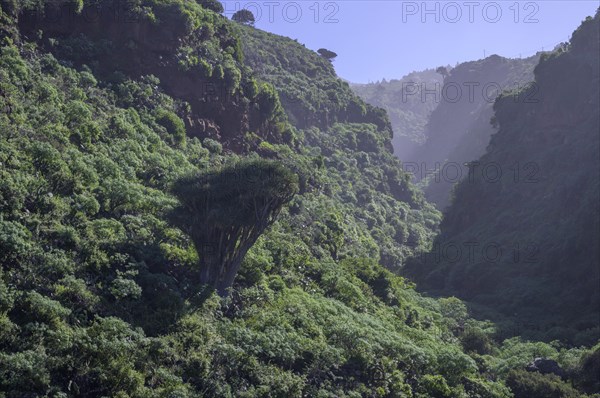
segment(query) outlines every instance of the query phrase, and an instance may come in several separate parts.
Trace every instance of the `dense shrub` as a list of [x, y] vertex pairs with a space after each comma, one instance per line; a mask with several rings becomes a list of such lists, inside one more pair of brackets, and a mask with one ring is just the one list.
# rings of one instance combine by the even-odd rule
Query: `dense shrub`
[[506, 382], [516, 398], [573, 398], [580, 397], [579, 393], [569, 385], [565, 383], [556, 375], [545, 375], [535, 372], [527, 372], [522, 370], [518, 371], [515, 370], [508, 374]]
[[174, 145], [182, 146], [185, 142], [186, 132], [184, 123], [177, 115], [172, 112], [162, 109], [157, 112], [156, 117], [157, 123], [164, 127], [167, 131], [172, 137], [172, 141]]

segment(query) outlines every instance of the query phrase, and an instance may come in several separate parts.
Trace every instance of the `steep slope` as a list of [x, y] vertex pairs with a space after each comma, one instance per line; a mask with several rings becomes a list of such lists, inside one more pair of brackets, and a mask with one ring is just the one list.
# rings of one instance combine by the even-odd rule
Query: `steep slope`
[[[391, 128], [385, 111], [366, 104], [352, 92], [347, 84], [337, 77], [330, 62], [293, 40], [245, 26], [239, 26], [247, 65], [256, 71], [256, 77], [274, 85], [291, 120], [302, 130], [298, 131], [294, 143], [315, 158], [316, 162], [323, 161], [324, 170], [323, 177], [319, 190], [333, 196], [361, 221], [361, 228], [370, 231], [376, 239], [380, 254], [380, 261], [390, 269], [399, 269], [407, 257], [424, 249], [426, 244], [432, 239], [439, 220], [439, 213], [423, 200], [422, 194], [409, 181], [409, 174], [402, 172], [400, 162], [391, 153]], [[258, 149], [263, 155], [284, 158], [292, 156], [289, 151], [278, 153], [276, 149], [264, 150]], [[299, 158], [292, 158], [296, 164], [303, 164], [303, 160]]]
[[[495, 55], [484, 59], [460, 64], [451, 70], [445, 78], [439, 98], [440, 103], [431, 114], [425, 131], [426, 141], [410, 160], [424, 162], [428, 164], [445, 161], [450, 153], [457, 149], [459, 142], [469, 131], [480, 115], [487, 111], [491, 118], [494, 101], [503, 90], [513, 90], [530, 82], [533, 78], [533, 69], [540, 56], [535, 56], [522, 60], [505, 58]], [[492, 130], [490, 128], [485, 132], [478, 132], [483, 138], [476, 143], [472, 144], [474, 149], [484, 150]], [[474, 159], [484, 153], [480, 152]]]
[[[494, 105], [499, 130], [492, 138], [486, 154], [470, 166], [469, 178], [457, 186], [455, 200], [446, 213], [433, 252], [412, 269], [426, 287], [445, 294], [456, 294], [470, 301], [492, 307], [507, 315], [513, 316], [525, 325], [529, 336], [568, 340], [576, 344], [591, 340], [598, 334], [599, 284], [599, 161], [599, 39], [598, 34], [599, 14], [593, 18], [589, 17], [573, 35], [569, 45], [543, 57], [535, 70], [535, 84], [539, 90], [539, 101], [528, 101], [528, 90], [503, 95]], [[456, 255], [452, 245], [457, 245], [462, 251], [462, 257]]]
[[[400, 259], [425, 245], [440, 216], [424, 203], [395, 162], [382, 167], [392, 156], [388, 150], [389, 132], [370, 123], [360, 113], [354, 118], [364, 123], [333, 125], [326, 134], [315, 127], [301, 132], [279, 119], [290, 145], [277, 144], [264, 125], [258, 131], [227, 131], [219, 116], [224, 109], [235, 109], [237, 101], [248, 102], [230, 117], [240, 121], [257, 106], [268, 119], [277, 120], [277, 93], [272, 93], [272, 102], [259, 100], [258, 92], [268, 92], [270, 86], [256, 82], [235, 58], [214, 61], [213, 72], [226, 68], [255, 88], [231, 87], [225, 75], [214, 78], [238, 95], [224, 98], [203, 106], [175, 89], [192, 81], [203, 71], [184, 71], [166, 77], [172, 66], [156, 64], [143, 75], [134, 67], [96, 54], [104, 36], [92, 25], [93, 38], [77, 21], [77, 41], [56, 20], [36, 43], [25, 36], [35, 28], [30, 19], [2, 3], [2, 16], [7, 37], [0, 50], [0, 264], [0, 391], [10, 397], [45, 395], [84, 396], [345, 396], [411, 393], [429, 395], [432, 390], [463, 391], [463, 377], [494, 396], [505, 396], [506, 386], [483, 380], [473, 360], [461, 348], [437, 302], [419, 297], [407, 282], [383, 269], [376, 261], [390, 245], [388, 258]], [[167, 214], [178, 202], [168, 192], [172, 183], [190, 172], [235, 161], [239, 157], [223, 146], [255, 158], [254, 148], [265, 157], [282, 158], [301, 175], [302, 193], [247, 256], [230, 297], [224, 300], [206, 294], [198, 284], [197, 255], [188, 237], [168, 223]], [[193, 3], [141, 3], [144, 14], [159, 16], [166, 4], [192, 19], [207, 16], [191, 31], [222, 30], [214, 52], [229, 53], [232, 26], [225, 19]], [[202, 115], [222, 129], [220, 135], [199, 136], [181, 120], [189, 115]], [[122, 37], [107, 25], [104, 44], [120, 48]], [[131, 46], [132, 58], [152, 56], [133, 36]], [[174, 27], [162, 17], [158, 26], [170, 33]], [[147, 25], [143, 20], [126, 27], [134, 31]], [[118, 80], [105, 71], [121, 68]], [[92, 54], [81, 53], [80, 44], [86, 43]], [[203, 51], [192, 46], [190, 60]], [[86, 9], [68, 16], [82, 19]], [[21, 19], [21, 32], [10, 20]], [[228, 138], [239, 138], [239, 145], [230, 145]], [[197, 65], [210, 61], [199, 56]]]
[[419, 145], [423, 145], [426, 140], [425, 130], [429, 116], [439, 103], [439, 95], [443, 81], [442, 75], [432, 69], [423, 71], [410, 73], [399, 80], [395, 79], [367, 84], [351, 84], [352, 90], [366, 102], [386, 110], [389, 116], [394, 133], [392, 143], [394, 147], [394, 153], [402, 160], [413, 159], [413, 153]]
[[[283, 133], [283, 112], [268, 87], [258, 86], [242, 63], [243, 55], [239, 40], [232, 32], [235, 28], [224, 18], [210, 9], [201, 7], [194, 1], [160, 1], [154, 0], [126, 3], [119, 1], [104, 1], [83, 6], [83, 2], [64, 1], [24, 5], [18, 14], [13, 12], [23, 39], [35, 41], [42, 49], [78, 67], [85, 66], [99, 78], [109, 83], [119, 84], [126, 78], [138, 79], [144, 76], [157, 77], [164, 92], [187, 105], [180, 110], [189, 136], [215, 139], [237, 151], [241, 149], [240, 137], [250, 131], [273, 140], [280, 140]], [[9, 2], [5, 2], [8, 13], [15, 7]]]
[[[497, 129], [491, 124], [494, 100], [504, 91], [512, 91], [524, 87], [533, 80], [533, 70], [539, 59], [539, 55], [524, 59], [508, 59], [494, 55], [482, 60], [461, 64], [451, 70], [445, 80], [441, 93], [441, 100], [439, 105], [432, 113], [425, 131], [427, 141], [415, 151], [411, 159], [406, 159], [418, 164], [417, 180], [423, 179], [421, 184], [428, 199], [442, 209], [449, 205], [452, 187], [468, 174], [465, 163], [475, 160], [484, 154], [491, 136]], [[538, 94], [534, 85], [530, 90], [526, 100], [536, 100]]]
[[[239, 26], [244, 50], [246, 56], [245, 61], [261, 79], [275, 85], [291, 122], [299, 128], [318, 127], [324, 130], [338, 122], [346, 122], [373, 123], [383, 132], [392, 136], [392, 128], [385, 111], [365, 103], [352, 91], [348, 83], [337, 77], [331, 62], [294, 40], [272, 34], [246, 26]], [[386, 140], [387, 149], [393, 151], [391, 144]]]
[[[389, 150], [390, 132], [385, 113], [355, 100], [360, 112], [347, 114], [348, 102], [330, 103], [341, 110], [335, 121], [322, 119], [324, 113], [305, 114], [320, 124], [300, 129], [289, 124], [285, 115], [303, 111], [299, 108], [283, 110], [277, 93], [284, 90], [259, 80], [237, 51], [237, 27], [218, 14], [217, 1], [134, 1], [133, 18], [123, 27], [118, 19], [87, 27], [78, 19], [92, 16], [97, 3], [52, 2], [75, 8], [62, 28], [54, 13], [38, 23], [8, 0], [0, 2], [3, 40], [0, 44], [0, 394], [9, 397], [41, 396], [190, 397], [512, 397], [505, 381], [513, 368], [512, 388], [527, 391], [522, 369], [537, 355], [555, 359], [571, 373], [566, 382], [539, 375], [538, 385], [575, 393], [574, 386], [593, 393], [594, 355], [591, 350], [567, 350], [513, 339], [496, 344], [493, 324], [471, 320], [460, 300], [422, 298], [410, 282], [388, 271], [378, 261], [393, 267], [427, 247], [439, 220], [439, 213], [425, 203]], [[191, 173], [220, 171], [222, 166], [260, 157], [277, 159], [299, 175], [300, 192], [247, 254], [229, 297], [221, 298], [199, 284], [199, 257], [189, 236], [169, 222], [169, 213], [180, 204], [171, 191], [174, 182]], [[326, 66], [316, 69], [316, 81], [328, 81], [342, 89], [316, 89], [316, 97], [346, 96], [347, 91]], [[292, 40], [265, 34], [265, 47], [273, 62]], [[162, 42], [148, 43], [145, 29], [165, 37], [164, 53], [158, 54], [146, 46], [162, 46]], [[206, 82], [230, 95], [193, 96]], [[117, 53], [128, 50], [129, 61], [106, 56], [106, 45]], [[142, 59], [152, 63], [142, 73], [130, 63]], [[303, 78], [290, 64], [280, 73]], [[302, 59], [313, 59], [313, 52], [298, 49]]]
[[[483, 155], [491, 135], [497, 130], [490, 123], [493, 113], [493, 102], [502, 91], [518, 89], [533, 80], [533, 69], [539, 59], [539, 55], [524, 59], [508, 59], [494, 55], [482, 60], [463, 63], [453, 68], [446, 68], [445, 76], [433, 70], [412, 73], [398, 80], [368, 85], [354, 85], [353, 90], [367, 102], [383, 108], [389, 113], [394, 133], [393, 142], [396, 154], [405, 164], [405, 170], [414, 172], [415, 177], [426, 194], [426, 198], [440, 209], [446, 208], [450, 201], [452, 187], [468, 174], [464, 164]], [[533, 99], [536, 94], [532, 88], [530, 95]]]

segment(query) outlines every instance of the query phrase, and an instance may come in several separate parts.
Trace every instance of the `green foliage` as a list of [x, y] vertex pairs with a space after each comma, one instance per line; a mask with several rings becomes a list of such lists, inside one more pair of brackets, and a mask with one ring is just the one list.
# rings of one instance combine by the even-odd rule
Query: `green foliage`
[[23, 300], [23, 305], [26, 312], [31, 316], [31, 320], [37, 320], [54, 325], [55, 325], [70, 313], [70, 311], [61, 306], [59, 302], [50, 299], [41, 295], [34, 291], [26, 294]]
[[118, 299], [128, 298], [137, 299], [141, 297], [142, 289], [132, 279], [118, 278], [113, 280], [111, 284], [110, 291], [115, 298]]
[[[462, 350], [460, 329], [479, 328], [487, 336], [494, 333], [490, 324], [470, 319], [462, 302], [455, 299], [438, 301], [416, 293], [413, 284], [391, 272], [430, 245], [441, 215], [425, 202], [390, 151], [390, 128], [384, 111], [366, 106], [336, 77], [326, 60], [294, 43], [285, 62], [288, 40], [259, 32], [261, 52], [244, 66], [237, 30], [248, 31], [190, 0], [141, 0], [132, 7], [148, 34], [139, 40], [128, 40], [140, 25], [110, 26], [95, 31], [83, 23], [84, 36], [66, 38], [70, 24], [32, 24], [24, 13], [5, 30], [5, 1], [2, 5], [0, 35], [22, 33], [19, 41], [3, 41], [0, 53], [0, 396], [221, 397], [381, 396], [404, 397], [454, 396], [511, 397], [502, 380], [511, 369], [523, 368], [536, 354], [557, 358], [584, 392], [596, 388], [590, 380], [596, 364], [589, 349], [568, 350], [520, 341], [490, 342], [490, 356]], [[231, 239], [226, 255], [238, 254], [241, 269], [228, 297], [221, 298], [202, 287], [197, 277], [208, 254], [197, 249], [208, 227], [234, 238], [240, 230], [247, 240]], [[234, 94], [206, 101], [196, 84], [207, 79]], [[257, 60], [279, 72], [279, 77], [255, 79], [249, 66]], [[280, 99], [288, 87], [304, 96], [298, 109]], [[27, 42], [40, 28], [49, 46], [36, 47]], [[173, 212], [187, 215], [180, 222], [189, 235], [168, 223]], [[283, 113], [306, 116], [307, 123], [287, 124]], [[148, 58], [154, 45], [161, 47], [162, 60]], [[164, 46], [177, 41], [186, 49]], [[214, 127], [210, 135], [197, 126]]]
[[442, 376], [425, 375], [420, 381], [424, 389], [428, 395], [433, 398], [442, 398], [451, 397], [452, 391]]
[[321, 49], [317, 50], [317, 53], [323, 57], [331, 61], [337, 57], [337, 54], [334, 52], [324, 48], [319, 48]]
[[202, 7], [210, 10], [220, 14], [224, 12], [224, 10], [223, 6], [219, 0], [197, 0], [198, 2]]
[[581, 397], [578, 392], [567, 384], [561, 381], [559, 377], [555, 375], [543, 375], [539, 373], [532, 373], [521, 370], [522, 371], [512, 371], [507, 378], [507, 384], [511, 389], [516, 398], [570, 398]]
[[156, 115], [156, 119], [157, 123], [164, 127], [167, 131], [172, 137], [173, 143], [175, 145], [182, 146], [185, 142], [186, 132], [184, 123], [177, 115], [172, 112], [162, 109], [160, 109]]
[[11, 354], [0, 353], [0, 387], [6, 391], [19, 391], [30, 394], [43, 393], [45, 387], [50, 381], [50, 375], [48, 371], [44, 366], [39, 366], [47, 360], [47, 356], [41, 351], [30, 350]]
[[358, 96], [368, 103], [385, 109], [388, 114], [394, 133], [393, 142], [394, 152], [402, 161], [413, 161], [412, 153], [416, 147], [423, 144], [426, 140], [426, 125], [430, 114], [439, 104], [434, 95], [425, 95], [422, 89], [433, 90], [439, 95], [440, 87], [442, 80], [439, 75], [432, 70], [426, 70], [409, 74], [401, 79], [396, 79], [367, 84], [352, 84], [351, 88]]
[[[486, 153], [468, 168], [471, 179], [458, 184], [454, 192], [455, 200], [445, 213], [440, 233], [433, 248], [443, 248], [453, 242], [464, 249], [462, 260], [455, 263], [445, 256], [425, 255], [408, 269], [423, 288], [435, 294], [454, 295], [479, 305], [478, 314], [500, 322], [510, 316], [515, 324], [498, 334], [503, 338], [519, 335], [532, 340], [558, 340], [573, 346], [590, 346], [597, 342], [600, 325], [595, 309], [600, 305], [597, 280], [600, 257], [600, 234], [597, 227], [600, 217], [595, 205], [600, 199], [600, 170], [596, 149], [599, 139], [598, 86], [588, 83], [599, 78], [599, 60], [588, 55], [599, 51], [597, 25], [600, 18], [599, 14], [586, 21], [574, 36], [568, 51], [561, 51], [540, 62], [535, 71], [535, 82], [519, 91], [502, 94], [493, 106], [500, 130], [493, 135]], [[493, 261], [486, 257], [485, 247], [490, 245], [502, 248], [503, 254]], [[503, 174], [495, 182], [491, 170], [484, 171], [485, 165], [494, 165]], [[473, 256], [467, 255], [466, 242], [478, 244]], [[543, 93], [543, 98], [532, 96], [532, 91]], [[524, 142], [516, 149], [515, 142]], [[577, 196], [577, 206], [572, 204]]]
[[246, 160], [201, 174], [184, 178], [176, 182], [172, 191], [179, 199], [182, 205], [173, 215], [173, 220], [189, 234], [196, 247], [200, 260], [200, 282], [218, 288], [221, 294], [230, 287], [245, 255], [259, 237], [275, 220], [283, 205], [290, 201], [298, 190], [297, 176], [277, 161], [259, 160]]
[[591, 351], [582, 355], [576, 370], [576, 385], [584, 391], [590, 394], [595, 393], [600, 393], [600, 378], [597, 376], [600, 372], [600, 346], [596, 345]]
[[30, 240], [31, 234], [28, 229], [19, 223], [8, 221], [0, 221], [0, 252], [1, 253], [0, 259], [4, 262], [16, 261], [26, 255], [31, 248]]
[[352, 91], [347, 83], [337, 77], [330, 61], [291, 39], [271, 34], [263, 31], [241, 26], [240, 32], [245, 55], [245, 63], [252, 68], [258, 78], [273, 85], [279, 94], [281, 101], [290, 120], [296, 127], [305, 128], [316, 126], [324, 130], [339, 122], [364, 122], [377, 124], [382, 131], [388, 129], [386, 133], [391, 135], [391, 128], [385, 112], [379, 113], [376, 109], [360, 100]]
[[234, 21], [242, 24], [254, 26], [255, 18], [252, 12], [246, 9], [242, 9], [233, 14], [232, 19]]
[[208, 149], [211, 153], [219, 155], [223, 152], [223, 149], [222, 144], [212, 139], [208, 138], [203, 141], [203, 146]]
[[470, 352], [475, 352], [481, 355], [489, 355], [492, 350], [492, 343], [491, 339], [485, 332], [480, 329], [472, 328], [474, 329], [468, 329], [461, 337], [461, 343], [465, 351]]

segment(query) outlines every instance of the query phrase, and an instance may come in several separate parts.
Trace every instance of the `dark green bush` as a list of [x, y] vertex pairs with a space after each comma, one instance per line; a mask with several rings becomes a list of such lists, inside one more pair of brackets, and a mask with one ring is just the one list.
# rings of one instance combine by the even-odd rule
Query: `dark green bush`
[[516, 398], [575, 398], [580, 397], [580, 394], [568, 384], [562, 381], [558, 376], [550, 374], [545, 375], [535, 372], [529, 372], [522, 370], [514, 370], [509, 373], [506, 380], [507, 385], [511, 390]]
[[492, 343], [491, 339], [485, 332], [480, 329], [472, 328], [468, 328], [460, 338], [463, 347], [465, 351], [470, 352], [475, 352], [481, 355], [487, 355], [491, 353], [492, 347]]
[[156, 119], [157, 123], [165, 128], [172, 138], [173, 145], [182, 146], [185, 142], [186, 135], [186, 131], [185, 126], [182, 120], [174, 113], [164, 109], [160, 109], [156, 115]]
[[210, 10], [220, 14], [224, 12], [224, 10], [223, 6], [219, 0], [196, 0], [202, 7]]

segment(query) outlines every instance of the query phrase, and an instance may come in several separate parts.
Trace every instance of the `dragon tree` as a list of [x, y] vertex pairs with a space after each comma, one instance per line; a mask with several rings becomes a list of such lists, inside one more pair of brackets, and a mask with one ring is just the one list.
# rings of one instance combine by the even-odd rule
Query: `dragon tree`
[[279, 162], [268, 160], [243, 160], [231, 165], [224, 166], [202, 173], [185, 177], [175, 183], [172, 190], [182, 204], [173, 213], [173, 221], [189, 235], [198, 253], [200, 270], [200, 282], [216, 289], [221, 296], [226, 295], [228, 288], [232, 285], [244, 257], [260, 236], [276, 219], [283, 206], [291, 200], [298, 190], [298, 176]]

